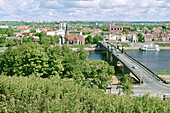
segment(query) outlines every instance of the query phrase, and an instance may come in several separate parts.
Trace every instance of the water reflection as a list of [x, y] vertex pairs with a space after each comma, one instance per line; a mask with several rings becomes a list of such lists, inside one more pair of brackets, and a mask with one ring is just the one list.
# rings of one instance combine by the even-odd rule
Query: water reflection
[[[162, 50], [158, 52], [156, 51], [143, 51], [135, 50], [137, 51], [133, 50], [127, 50], [126, 53], [137, 60], [138, 61], [154, 72], [163, 71], [170, 71], [170, 50]], [[99, 51], [91, 51], [88, 57], [88, 60], [102, 60], [104, 57], [104, 55]]]
[[152, 51], [139, 51], [129, 50], [125, 52], [137, 60], [150, 69], [155, 72], [162, 71], [170, 71], [170, 50], [153, 51]]
[[102, 55], [100, 51], [90, 51], [89, 55], [87, 59], [90, 60], [96, 60], [96, 61], [104, 59], [103, 58], [103, 53]]

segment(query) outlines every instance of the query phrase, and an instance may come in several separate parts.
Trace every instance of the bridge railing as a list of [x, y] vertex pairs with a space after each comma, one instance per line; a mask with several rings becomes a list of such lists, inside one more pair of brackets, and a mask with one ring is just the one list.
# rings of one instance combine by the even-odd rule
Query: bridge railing
[[[103, 46], [107, 51], [108, 47], [108, 44], [110, 43], [102, 42], [100, 43], [102, 47]], [[137, 73], [134, 72], [136, 71], [131, 70], [134, 75], [136, 75], [136, 77], [141, 81], [139, 82], [143, 82], [140, 76], [139, 77]], [[121, 50], [116, 48], [115, 46], [111, 46], [113, 50], [114, 47], [117, 51], [118, 49], [117, 54], [119, 50], [119, 54]], [[110, 50], [108, 51], [110, 52], [115, 56], [113, 52]], [[122, 63], [125, 65], [123, 61]], [[120, 59], [119, 59], [120, 61], [122, 60]], [[128, 66], [127, 65], [127, 67], [128, 67]], [[129, 66], [129, 68], [130, 68], [130, 67]]]
[[134, 61], [136, 63], [140, 65], [140, 67], [141, 67], [146, 71], [150, 73], [151, 73], [152, 76], [159, 81], [162, 81], [162, 79], [153, 72], [148, 68], [136, 60], [130, 56], [125, 52], [124, 51], [124, 55], [125, 55], [130, 59]]
[[[159, 81], [163, 81], [164, 82], [162, 79], [153, 72], [148, 68], [139, 62], [135, 59], [130, 56], [125, 52], [124, 51], [124, 55], [130, 59], [137, 64], [146, 71], [150, 73], [153, 77]], [[109, 45], [105, 42], [100, 42], [100, 43], [105, 45], [103, 45], [107, 50], [107, 45]], [[117, 48], [115, 46], [112, 47]], [[117, 50], [122, 51], [120, 49]], [[105, 46], [106, 43], [106, 48]], [[110, 50], [109, 49], [109, 51], [110, 51]], [[112, 52], [112, 54], [113, 54], [113, 53]]]

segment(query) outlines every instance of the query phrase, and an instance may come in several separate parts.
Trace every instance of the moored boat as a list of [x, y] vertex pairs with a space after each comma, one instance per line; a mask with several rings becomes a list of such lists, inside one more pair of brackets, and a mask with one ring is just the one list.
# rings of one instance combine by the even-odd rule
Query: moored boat
[[142, 45], [140, 49], [140, 50], [145, 51], [160, 51], [159, 46], [160, 45], [153, 45], [152, 43], [149, 45]]

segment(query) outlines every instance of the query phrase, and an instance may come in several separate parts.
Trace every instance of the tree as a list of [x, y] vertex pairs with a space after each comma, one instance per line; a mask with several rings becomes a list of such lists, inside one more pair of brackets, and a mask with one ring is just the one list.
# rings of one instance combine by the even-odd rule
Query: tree
[[39, 33], [36, 33], [35, 36], [38, 36], [40, 38], [46, 35], [42, 32]]
[[99, 42], [99, 37], [97, 35], [93, 37], [93, 43], [96, 44]]
[[103, 33], [101, 33], [101, 35], [106, 35]]
[[34, 29], [29, 30], [32, 32], [30, 33], [36, 33], [36, 30]]
[[31, 36], [27, 37], [29, 36], [24, 36], [23, 38], [23, 42], [33, 42], [34, 40], [35, 39]]
[[14, 43], [13, 39], [7, 39], [6, 46], [6, 47], [10, 47], [14, 45]]
[[56, 45], [59, 41], [59, 37], [57, 36], [49, 36], [43, 35], [45, 36], [41, 36], [40, 39], [40, 44], [52, 45]]
[[129, 31], [127, 29], [123, 29], [123, 33], [128, 34], [129, 34]]
[[[121, 79], [121, 82], [117, 87], [118, 90], [120, 88], [121, 89], [123, 93], [128, 95], [133, 94], [133, 90], [132, 92], [133, 89], [132, 84], [132, 80], [129, 75], [125, 74]], [[121, 92], [120, 90], [119, 95]]]
[[93, 39], [91, 35], [88, 35], [85, 39], [86, 44], [87, 43], [90, 43], [90, 45], [93, 41]]
[[6, 37], [2, 36], [1, 38], [0, 36], [0, 44], [2, 44], [6, 43]]
[[103, 61], [89, 61], [87, 60], [88, 52], [83, 50], [83, 48], [78, 51], [72, 51], [69, 47], [65, 46], [60, 47], [58, 46], [53, 47], [53, 48], [45, 44], [46, 45], [41, 45], [37, 43], [33, 43], [28, 42], [30, 43], [24, 43], [20, 46], [15, 49], [15, 50], [9, 47], [0, 57], [0, 73], [9, 76], [33, 76], [45, 78], [49, 78], [53, 76], [55, 76], [63, 79], [66, 78], [72, 79], [77, 83], [84, 85], [86, 85], [89, 87], [97, 87], [105, 89], [109, 83], [111, 77], [114, 73], [114, 67], [109, 65], [107, 62]]
[[59, 29], [61, 27], [57, 26], [56, 25], [56, 29]]
[[142, 33], [138, 33], [138, 35], [137, 35], [139, 38], [139, 42], [143, 42], [144, 40], [143, 34]]
[[13, 39], [14, 43], [14, 45], [18, 45], [19, 43], [19, 39]]
[[135, 26], [134, 31], [137, 31], [137, 28]]
[[86, 35], [87, 35], [91, 33], [92, 32], [84, 32], [81, 34]]
[[147, 31], [146, 29], [145, 34], [149, 33], [148, 29]]
[[161, 29], [166, 29], [168, 28], [164, 25], [160, 26], [163, 28]]
[[93, 43], [96, 44], [101, 40], [103, 40], [103, 37], [101, 36], [95, 35], [93, 38]]

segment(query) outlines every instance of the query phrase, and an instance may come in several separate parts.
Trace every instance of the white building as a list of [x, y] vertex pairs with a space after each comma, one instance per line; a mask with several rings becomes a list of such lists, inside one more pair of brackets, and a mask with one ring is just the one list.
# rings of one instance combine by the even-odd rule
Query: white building
[[121, 42], [125, 42], [126, 40], [126, 36], [125, 35], [121, 35]]
[[10, 28], [6, 25], [1, 25], [0, 28], [7, 28], [5, 29]]
[[54, 31], [47, 31], [46, 34], [47, 35], [55, 36], [56, 32]]
[[136, 34], [134, 33], [131, 39], [131, 42], [138, 42], [138, 38]]
[[116, 35], [114, 34], [110, 34], [108, 38], [108, 40], [112, 41], [116, 41]]
[[56, 32], [55, 30], [55, 35], [61, 36], [64, 37], [65, 35], [65, 30], [57, 30]]
[[24, 30], [21, 30], [22, 34], [24, 31], [25, 33], [29, 33], [31, 31], [28, 29]]

